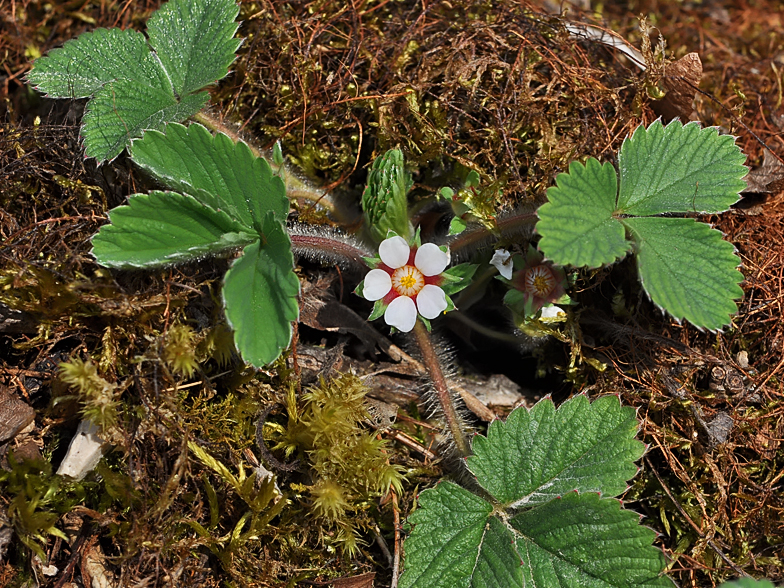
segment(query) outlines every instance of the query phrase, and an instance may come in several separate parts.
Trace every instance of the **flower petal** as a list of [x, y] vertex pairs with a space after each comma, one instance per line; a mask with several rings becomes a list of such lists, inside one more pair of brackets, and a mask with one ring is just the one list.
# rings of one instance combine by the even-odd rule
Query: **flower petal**
[[370, 301], [375, 301], [380, 299], [387, 295], [392, 287], [391, 276], [385, 271], [381, 269], [372, 269], [365, 277], [362, 293], [365, 298]]
[[417, 296], [416, 305], [420, 315], [428, 319], [433, 319], [439, 316], [447, 307], [446, 297], [444, 292], [440, 287], [433, 285], [425, 285]]
[[492, 265], [498, 270], [502, 277], [508, 280], [512, 279], [513, 268], [513, 264], [511, 260], [511, 255], [506, 249], [499, 249], [495, 251], [490, 263]]
[[433, 243], [427, 243], [418, 248], [415, 258], [415, 265], [424, 275], [429, 277], [438, 275], [444, 271], [450, 262], [450, 256]]
[[558, 322], [562, 321], [566, 319], [566, 313], [560, 307], [553, 305], [543, 307], [541, 311], [540, 320], [545, 323]]
[[406, 240], [399, 236], [394, 236], [383, 241], [379, 247], [379, 255], [384, 264], [393, 269], [396, 269], [407, 264], [410, 254], [410, 248]]
[[389, 305], [384, 315], [385, 322], [403, 332], [410, 332], [413, 328], [417, 319], [417, 311], [415, 303], [411, 298], [404, 296], [400, 296], [392, 301]]

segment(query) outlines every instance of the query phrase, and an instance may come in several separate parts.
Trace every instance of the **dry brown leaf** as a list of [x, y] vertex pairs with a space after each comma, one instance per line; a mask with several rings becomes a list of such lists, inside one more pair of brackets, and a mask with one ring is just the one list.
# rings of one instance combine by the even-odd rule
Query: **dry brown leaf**
[[31, 407], [21, 400], [13, 393], [8, 388], [0, 386], [0, 443], [4, 442], [14, 437], [34, 420], [35, 412]]
[[742, 191], [741, 194], [776, 194], [784, 190], [784, 165], [769, 149], [764, 149], [762, 165], [755, 169], [751, 170], [745, 178], [748, 187]]
[[373, 588], [374, 584], [375, 574], [374, 572], [370, 572], [361, 575], [336, 579], [331, 584], [331, 588]]
[[691, 52], [665, 67], [665, 75], [661, 81], [662, 88], [666, 93], [665, 97], [652, 103], [652, 107], [656, 113], [668, 121], [678, 118], [684, 123], [697, 119], [693, 104], [696, 93], [702, 77], [703, 69], [699, 55], [695, 52]]

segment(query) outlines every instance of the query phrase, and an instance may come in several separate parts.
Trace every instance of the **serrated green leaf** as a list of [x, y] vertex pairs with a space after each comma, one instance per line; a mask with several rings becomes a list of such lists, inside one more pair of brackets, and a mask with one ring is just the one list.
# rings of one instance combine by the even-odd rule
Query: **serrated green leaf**
[[652, 218], [625, 218], [623, 222], [630, 230], [637, 245], [638, 268], [643, 286], [654, 302], [678, 319], [686, 319], [695, 325], [714, 330], [730, 323], [730, 316], [738, 309], [733, 301], [744, 296], [739, 284], [744, 276], [736, 269], [739, 263], [732, 244], [723, 240], [720, 232], [692, 219], [650, 217]]
[[737, 580], [726, 582], [720, 585], [719, 588], [775, 588], [773, 583], [768, 580], [758, 580], [746, 577], [737, 579]]
[[169, 86], [165, 71], [150, 49], [146, 39], [142, 33], [132, 30], [108, 29], [98, 29], [66, 42], [63, 47], [52, 50], [49, 54], [36, 60], [26, 79], [38, 90], [53, 98], [86, 98], [91, 96], [106, 83], [120, 79], [142, 80], [146, 84], [161, 88]]
[[239, 9], [232, 0], [171, 0], [154, 13], [149, 22], [150, 45], [142, 34], [138, 32], [100, 29], [83, 35], [37, 61], [28, 78], [36, 87], [54, 97], [93, 97], [88, 104], [82, 132], [88, 157], [96, 157], [100, 162], [113, 159], [146, 129], [162, 129], [166, 123], [184, 120], [199, 111], [208, 99], [207, 93], [196, 91], [226, 75], [240, 41], [232, 38], [238, 26], [234, 21]]
[[[487, 519], [492, 511], [491, 505], [477, 496], [450, 482], [442, 482], [435, 488], [421, 492], [419, 499], [419, 507], [408, 519], [416, 525], [405, 544], [405, 560], [404, 571], [400, 578], [399, 588], [453, 588], [468, 587], [485, 530]], [[518, 561], [509, 542], [508, 547], [514, 559]]]
[[514, 547], [515, 536], [511, 530], [507, 527], [496, 517], [490, 517], [485, 527], [485, 531], [471, 578], [471, 586], [514, 588], [524, 588], [525, 584], [523, 577], [523, 564]]
[[[476, 454], [467, 464], [489, 496], [488, 501], [446, 481], [420, 495], [418, 508], [408, 519], [415, 527], [404, 545], [405, 557], [401, 588], [440, 588], [467, 587], [500, 588], [537, 586], [552, 588], [672, 587], [672, 581], [660, 575], [665, 564], [662, 553], [651, 545], [656, 533], [639, 525], [636, 513], [622, 510], [618, 500], [602, 497], [599, 492], [558, 492], [559, 488], [598, 488], [608, 494], [621, 492], [636, 468], [630, 461], [640, 457], [644, 446], [633, 438], [637, 428], [634, 409], [621, 407], [616, 396], [604, 397], [589, 405], [586, 397], [580, 395], [556, 409], [550, 400], [539, 401], [529, 412], [523, 408], [513, 411], [506, 423], [493, 422], [486, 438], [478, 436], [473, 443]], [[538, 496], [527, 490], [535, 487]]]
[[740, 198], [738, 193], [746, 187], [742, 177], [746, 175], [745, 158], [731, 135], [720, 135], [715, 127], [702, 129], [695, 122], [684, 125], [676, 119], [665, 127], [658, 119], [647, 128], [638, 127], [632, 136], [624, 141], [619, 154], [620, 186], [617, 209], [618, 214], [637, 216], [693, 212], [712, 213], [725, 211]]
[[473, 443], [473, 455], [467, 459], [468, 467], [482, 486], [502, 504], [517, 507], [541, 504], [573, 490], [584, 492], [595, 491], [607, 496], [617, 496], [627, 488], [626, 482], [636, 474], [638, 468], [632, 463], [643, 455], [644, 445], [635, 439], [638, 424], [633, 407], [623, 407], [616, 396], [601, 397], [592, 403], [583, 395], [577, 395], [566, 402], [557, 410], [550, 399], [543, 400], [530, 409], [520, 408], [512, 412], [505, 422], [498, 420], [489, 425], [487, 436], [475, 436]]
[[291, 322], [298, 319], [297, 296], [299, 292], [299, 281], [293, 269], [294, 265], [290, 239], [281, 222], [276, 219], [273, 213], [269, 211], [262, 224], [262, 240], [248, 245], [226, 274], [223, 290], [223, 296], [227, 319], [235, 334], [235, 343], [244, 360], [256, 367], [262, 367], [275, 360], [290, 343], [292, 332]]
[[239, 25], [235, 21], [240, 8], [230, 0], [170, 0], [150, 17], [147, 28], [150, 43], [157, 53], [169, 77], [177, 95], [182, 96], [201, 89], [226, 75], [241, 41], [233, 38]]
[[189, 196], [175, 193], [154, 191], [146, 195], [140, 194], [131, 196], [127, 205], [114, 208], [109, 214], [111, 224], [103, 226], [92, 239], [93, 253], [99, 263], [108, 267], [119, 268], [140, 268], [161, 266], [194, 259], [204, 255], [217, 253], [232, 248], [244, 246], [258, 238], [226, 214], [207, 207]]
[[623, 510], [617, 500], [600, 498], [598, 494], [570, 493], [535, 508], [524, 511], [511, 519], [510, 524], [519, 533], [516, 538], [516, 547], [522, 559], [527, 586], [540, 586], [550, 588], [585, 588], [636, 587], [657, 588], [672, 587], [674, 583], [668, 578], [660, 575], [665, 563], [662, 553], [651, 545], [655, 535], [653, 531], [638, 524], [638, 517], [634, 512]]
[[273, 174], [269, 164], [265, 159], [255, 156], [244, 142], [236, 143], [224, 134], [213, 135], [203, 126], [194, 123], [188, 127], [178, 124], [168, 124], [165, 134], [158, 132], [147, 132], [142, 139], [133, 141], [132, 159], [169, 188], [188, 193], [207, 205], [223, 211], [246, 226], [257, 229], [268, 211], [272, 211], [280, 221], [284, 221], [288, 213], [289, 204], [283, 181]]
[[548, 202], [542, 205], [537, 212], [539, 219], [535, 228], [541, 236], [539, 246], [546, 256], [557, 264], [596, 267], [610, 263], [626, 255], [631, 245], [625, 238], [624, 228], [613, 216], [617, 191], [617, 179], [615, 170], [610, 163], [600, 164], [595, 158], [589, 158], [585, 165], [578, 162], [571, 162], [568, 173], [559, 174], [556, 178], [557, 186], [547, 189]]
[[201, 110], [210, 97], [206, 92], [184, 96], [180, 102], [168, 90], [160, 89], [131, 80], [121, 79], [104, 85], [89, 103], [83, 119], [82, 134], [85, 140], [85, 155], [101, 161], [111, 160], [118, 156], [133, 138], [140, 136], [144, 130], [162, 130], [167, 122], [183, 120]]
[[[729, 316], [736, 311], [734, 300], [743, 295], [738, 285], [743, 276], [735, 269], [740, 263], [729, 244], [723, 244], [719, 235], [686, 219], [652, 217], [698, 211], [717, 212], [725, 210], [738, 199], [746, 169], [742, 164], [745, 158], [731, 136], [720, 136], [715, 128], [703, 129], [691, 123], [684, 126], [677, 120], [665, 127], [658, 120], [647, 128], [640, 127], [624, 142], [619, 156], [620, 186], [617, 202], [608, 211], [609, 195], [613, 190], [615, 177], [608, 163], [601, 170], [596, 160], [589, 160], [587, 166], [571, 165], [569, 174], [559, 174], [556, 187], [548, 190], [549, 202], [540, 208], [536, 229], [542, 236], [539, 246], [546, 256], [560, 264], [596, 267], [611, 262], [632, 246], [639, 257], [638, 264], [643, 285], [655, 303], [678, 319], [685, 318], [700, 328], [718, 329], [729, 323]], [[631, 232], [631, 241], [624, 239], [624, 228]]]

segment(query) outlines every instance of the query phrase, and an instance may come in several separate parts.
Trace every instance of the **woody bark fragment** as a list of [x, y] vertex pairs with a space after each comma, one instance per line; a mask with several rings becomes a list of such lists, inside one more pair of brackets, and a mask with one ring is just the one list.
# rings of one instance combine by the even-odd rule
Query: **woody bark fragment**
[[35, 416], [35, 411], [7, 388], [0, 386], [0, 444], [13, 438], [33, 421]]

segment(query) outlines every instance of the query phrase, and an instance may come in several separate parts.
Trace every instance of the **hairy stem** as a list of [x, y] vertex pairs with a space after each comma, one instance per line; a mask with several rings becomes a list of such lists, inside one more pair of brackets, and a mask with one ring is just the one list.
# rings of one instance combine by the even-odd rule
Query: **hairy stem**
[[466, 438], [460, 425], [461, 421], [457, 413], [452, 396], [449, 391], [444, 375], [429, 333], [422, 321], [417, 320], [414, 327], [413, 332], [422, 354], [423, 362], [428, 371], [434, 386], [448, 428], [453, 438], [458, 451], [464, 457], [470, 455], [470, 449]]
[[454, 238], [450, 243], [450, 249], [454, 255], [461, 257], [481, 246], [489, 240], [496, 241], [499, 233], [502, 238], [513, 238], [522, 234], [532, 233], [533, 227], [537, 220], [536, 211], [524, 210], [498, 218], [496, 222], [497, 232], [491, 231], [482, 226], [466, 230]]
[[330, 235], [327, 228], [324, 235], [316, 234], [314, 229], [303, 229], [299, 226], [289, 227], [289, 235], [291, 240], [293, 252], [297, 255], [306, 257], [313, 260], [329, 264], [336, 263], [343, 266], [352, 265], [366, 271], [369, 267], [363, 258], [372, 255], [354, 244], [347, 238], [336, 235]]

